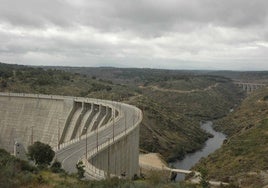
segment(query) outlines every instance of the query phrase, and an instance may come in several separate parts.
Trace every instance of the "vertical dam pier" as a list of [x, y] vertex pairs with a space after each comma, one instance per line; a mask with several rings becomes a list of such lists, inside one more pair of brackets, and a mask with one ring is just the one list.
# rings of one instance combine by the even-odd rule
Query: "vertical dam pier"
[[248, 94], [249, 94], [256, 90], [261, 88], [266, 87], [266, 84], [258, 83], [248, 83], [235, 81], [234, 84], [236, 85]]
[[70, 173], [76, 173], [76, 165], [80, 160], [84, 163], [86, 172], [85, 174], [87, 178], [96, 179], [104, 179], [113, 176], [122, 176], [129, 178], [139, 174], [139, 166], [138, 162], [139, 150], [139, 126], [142, 120], [142, 114], [141, 110], [133, 106], [119, 102], [88, 98], [64, 96], [33, 94], [13, 93], [0, 93], [0, 147], [19, 157], [22, 157], [28, 146], [38, 141], [48, 144], [52, 147], [56, 153], [55, 158], [62, 163], [63, 168]]

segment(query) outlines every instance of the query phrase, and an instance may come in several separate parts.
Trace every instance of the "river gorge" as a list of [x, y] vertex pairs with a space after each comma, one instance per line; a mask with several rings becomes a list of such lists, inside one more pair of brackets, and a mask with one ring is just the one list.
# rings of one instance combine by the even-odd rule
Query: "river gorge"
[[[212, 126], [214, 124], [210, 121], [208, 121], [201, 124], [201, 128], [207, 132], [213, 135], [213, 137], [209, 138], [205, 143], [203, 148], [193, 153], [187, 154], [183, 160], [180, 160], [169, 164], [175, 168], [187, 170], [188, 170], [196, 164], [202, 157], [206, 157], [211, 153], [220, 148], [223, 142], [226, 138], [226, 134], [225, 136], [223, 133], [215, 131]], [[185, 176], [184, 174], [178, 174], [176, 180], [179, 181], [184, 180]]]

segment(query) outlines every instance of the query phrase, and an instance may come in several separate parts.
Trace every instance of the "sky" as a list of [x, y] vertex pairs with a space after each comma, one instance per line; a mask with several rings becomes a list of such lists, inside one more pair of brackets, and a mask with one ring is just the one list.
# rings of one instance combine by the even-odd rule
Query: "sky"
[[16, 64], [34, 65], [78, 66], [97, 67], [102, 66], [125, 67], [178, 69], [206, 69], [229, 70], [268, 70], [268, 0], [262, 0], [22, 0], [0, 0], [0, 62]]

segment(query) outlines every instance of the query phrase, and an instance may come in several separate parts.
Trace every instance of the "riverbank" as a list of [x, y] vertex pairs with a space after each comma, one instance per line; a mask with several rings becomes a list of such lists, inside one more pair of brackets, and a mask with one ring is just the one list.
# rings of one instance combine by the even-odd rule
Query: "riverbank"
[[268, 88], [264, 88], [250, 94], [242, 103], [242, 104], [226, 117], [217, 122], [218, 127], [229, 135], [228, 139], [222, 147], [208, 157], [200, 161], [195, 167], [195, 169], [202, 168], [206, 168], [208, 174], [208, 178], [211, 178], [224, 181], [228, 181], [241, 187], [264, 187], [268, 185], [267, 176], [264, 174], [268, 174], [268, 121], [267, 117], [268, 111], [268, 104], [266, 99], [268, 95]]
[[[169, 168], [166, 162], [164, 161], [159, 153], [149, 153], [147, 154], [140, 154], [139, 158], [139, 162], [141, 170], [141, 173], [146, 176], [150, 176], [154, 171], [157, 171], [161, 173], [162, 178], [166, 178], [167, 182], [170, 178], [171, 172], [173, 172], [177, 173], [177, 176], [181, 174], [181, 173], [188, 174], [192, 173], [194, 174], [193, 177], [186, 181], [192, 184], [199, 184], [201, 180], [201, 176], [199, 172], [194, 171], [190, 171], [181, 169], [175, 169]], [[228, 185], [228, 183], [222, 182], [213, 181], [209, 181], [209, 184], [217, 187], [223, 185]]]
[[[220, 148], [223, 142], [226, 138], [226, 134], [225, 136], [223, 133], [215, 131], [213, 128], [213, 123], [210, 121], [206, 121], [208, 122], [203, 122], [200, 127], [205, 131], [213, 135], [213, 137], [209, 138], [205, 143], [204, 147], [202, 149], [195, 152], [194, 153], [186, 154], [183, 160], [180, 160], [173, 163], [170, 163], [169, 165], [175, 168], [183, 169], [188, 170], [192, 168], [201, 158], [206, 157], [210, 154], [212, 153], [219, 148]], [[177, 182], [178, 181], [184, 180], [185, 176], [184, 174], [178, 174], [177, 178]]]
[[[157, 153], [141, 154], [139, 158], [139, 160], [140, 166], [142, 171], [153, 170], [160, 170], [165, 169], [169, 166], [172, 168], [188, 170], [196, 164], [202, 157], [206, 157], [211, 153], [220, 148], [223, 142], [226, 138], [226, 137], [227, 136], [220, 132], [215, 131], [212, 126], [214, 124], [210, 121], [206, 121], [208, 122], [203, 122], [200, 126], [200, 128], [214, 136], [210, 138], [205, 142], [205, 143], [204, 147], [200, 150], [198, 150], [194, 153], [186, 154], [183, 160], [177, 161], [173, 163], [168, 164], [162, 159], [161, 155]], [[185, 176], [184, 174], [178, 174], [176, 180], [179, 181], [184, 180]]]

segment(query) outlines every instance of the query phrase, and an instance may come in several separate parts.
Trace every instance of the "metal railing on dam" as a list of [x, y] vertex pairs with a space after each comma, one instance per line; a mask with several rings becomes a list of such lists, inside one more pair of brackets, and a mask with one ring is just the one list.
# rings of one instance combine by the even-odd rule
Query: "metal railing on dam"
[[118, 176], [123, 175], [130, 178], [139, 173], [138, 159], [139, 149], [139, 125], [142, 119], [142, 111], [133, 106], [117, 102], [97, 99], [66, 96], [35, 94], [13, 93], [0, 93], [0, 115], [1, 119], [0, 124], [0, 146], [11, 152], [15, 141], [21, 142], [25, 147], [38, 140], [51, 145], [56, 152], [56, 158], [61, 162], [64, 169], [71, 173], [76, 173], [76, 163], [81, 160], [85, 163], [86, 176], [96, 179], [100, 179], [114, 175]]

